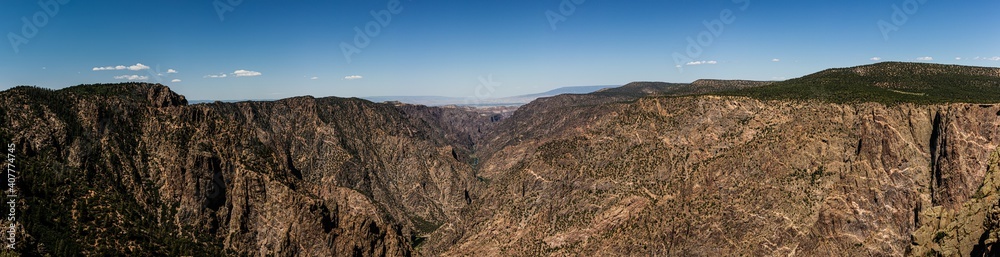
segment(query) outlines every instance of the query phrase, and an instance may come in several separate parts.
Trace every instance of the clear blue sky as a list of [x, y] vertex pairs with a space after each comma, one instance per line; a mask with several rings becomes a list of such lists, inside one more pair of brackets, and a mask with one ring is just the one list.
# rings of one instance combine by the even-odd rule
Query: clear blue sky
[[[35, 0], [0, 2], [0, 31], [5, 39], [0, 45], [0, 90], [23, 84], [56, 89], [84, 83], [102, 83], [135, 80], [162, 83], [191, 99], [273, 99], [300, 95], [329, 96], [432, 95], [465, 97], [474, 95], [481, 78], [492, 77], [495, 97], [541, 92], [563, 86], [596, 85], [619, 85], [634, 81], [688, 82], [701, 78], [772, 80], [797, 77], [827, 68], [860, 65], [880, 61], [922, 61], [1000, 67], [1000, 1], [872, 0], [762, 1], [633, 1], [587, 0], [568, 8], [572, 0], [480, 0], [476, 1], [402, 0], [386, 26], [376, 25], [378, 33], [347, 62], [340, 43], [355, 44], [356, 28], [379, 22], [370, 12], [386, 10], [390, 1], [233, 1], [239, 5], [229, 5], [229, 0], [179, 1], [50, 1], [60, 8], [42, 7]], [[719, 19], [722, 12], [732, 13], [717, 36], [702, 23]], [[696, 57], [686, 53], [690, 36], [702, 50]], [[886, 38], [879, 25], [880, 20], [896, 28]], [[894, 5], [907, 17], [893, 21]], [[691, 58], [681, 63], [674, 61], [674, 52]], [[25, 30], [24, 17], [37, 31]], [[557, 19], [554, 28], [549, 19]]]

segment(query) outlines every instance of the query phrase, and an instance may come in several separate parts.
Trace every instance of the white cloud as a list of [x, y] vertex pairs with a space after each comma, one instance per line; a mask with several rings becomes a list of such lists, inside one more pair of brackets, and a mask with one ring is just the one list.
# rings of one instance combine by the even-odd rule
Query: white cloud
[[689, 62], [685, 64], [689, 66], [695, 65], [710, 64], [717, 64], [717, 61], [692, 61], [694, 62]]
[[916, 60], [921, 61], [932, 61], [933, 59], [932, 57], [926, 56], [924, 57], [920, 57], [916, 58]]
[[771, 60], [773, 62], [780, 62], [781, 60], [776, 58]]
[[[260, 76], [263, 74], [262, 73], [255, 71], [244, 70], [240, 69], [242, 70], [237, 70], [232, 73], [233, 77], [247, 77]], [[205, 75], [204, 78], [225, 78], [229, 77], [227, 74], [221, 73], [217, 75]]]
[[172, 69], [168, 69], [167, 72], [168, 74], [177, 73], [178, 73], [176, 70]]
[[179, 79], [174, 79], [170, 81], [174, 83], [181, 82], [181, 80]]
[[960, 57], [956, 57], [955, 60], [962, 60], [962, 58]]
[[363, 77], [364, 76], [356, 75], [352, 75], [344, 77], [345, 80], [351, 80], [362, 79]]
[[114, 79], [124, 80], [137, 81], [143, 81], [148, 80], [148, 76], [130, 75], [122, 75], [120, 76], [114, 76]]
[[149, 69], [151, 67], [141, 64], [142, 63], [137, 63], [137, 64], [129, 66], [119, 65], [115, 66], [111, 66], [97, 67], [92, 68], [93, 71], [116, 70], [130, 70], [134, 71], [143, 70]]
[[237, 77], [247, 77], [258, 76], [262, 75], [260, 72], [244, 70], [235, 70], [233, 74]]
[[879, 61], [883, 59], [879, 57], [873, 57], [871, 58], [869, 59], [873, 61]]
[[309, 78], [312, 80], [317, 80], [318, 78], [319, 77], [314, 77], [316, 76]]
[[145, 70], [151, 68], [148, 66], [144, 65], [140, 63], [135, 64], [137, 65], [132, 65], [128, 67], [128, 70], [136, 71], [141, 70]]
[[984, 58], [984, 60], [995, 61], [1000, 61], [1000, 56], [993, 56], [995, 57]]

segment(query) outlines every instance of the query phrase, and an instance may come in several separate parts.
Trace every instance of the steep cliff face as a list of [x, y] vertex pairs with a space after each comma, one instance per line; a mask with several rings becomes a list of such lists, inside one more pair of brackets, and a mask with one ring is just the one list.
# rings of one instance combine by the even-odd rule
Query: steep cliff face
[[[467, 190], [473, 180], [471, 165], [458, 159], [457, 152], [469, 153], [468, 137], [460, 132], [442, 135], [434, 115], [411, 115], [392, 106], [353, 99], [299, 97], [272, 102], [221, 103], [186, 106], [184, 98], [159, 85], [128, 84], [49, 91], [35, 88], [18, 88], [3, 92], [3, 137], [21, 148], [25, 177], [18, 186], [26, 191], [24, 201], [26, 253], [194, 253], [208, 251], [258, 255], [409, 255], [427, 234], [460, 218], [457, 211], [469, 203]], [[489, 124], [489, 116], [450, 114], [453, 119], [467, 119], [470, 123]], [[128, 96], [109, 97], [105, 93]]]
[[[0, 140], [15, 144], [19, 168], [18, 250], [26, 254], [329, 256], [486, 255], [490, 256], [591, 255], [996, 255], [1000, 228], [1000, 105], [955, 102], [995, 100], [996, 95], [970, 93], [969, 88], [996, 90], [998, 70], [921, 64], [883, 64], [831, 70], [784, 82], [703, 80], [688, 85], [644, 82], [584, 95], [563, 95], [541, 99], [519, 108], [511, 117], [508, 111], [373, 103], [358, 99], [298, 97], [268, 102], [191, 104], [164, 86], [152, 84], [85, 85], [54, 91], [24, 86], [0, 92]], [[980, 83], [969, 87], [946, 86], [961, 82]]]
[[[488, 181], [482, 192], [483, 200], [473, 204], [471, 216], [479, 218], [460, 242], [447, 253], [463, 255], [484, 251], [506, 255], [593, 254], [600, 255], [781, 255], [868, 254], [883, 255], [924, 254], [911, 234], [932, 224], [930, 220], [943, 210], [955, 211], [975, 197], [990, 206], [996, 203], [992, 191], [976, 196], [977, 188], [997, 186], [984, 181], [990, 159], [1000, 141], [1000, 106], [969, 104], [918, 105], [836, 104], [814, 101], [764, 101], [741, 97], [700, 96], [673, 98], [647, 98], [636, 101], [593, 106], [574, 105], [569, 99], [547, 99], [521, 109], [542, 112], [520, 112], [499, 127], [489, 149], [495, 150], [479, 172]], [[990, 207], [968, 215], [978, 217], [979, 233], [955, 233], [966, 254], [988, 228], [981, 224]]]

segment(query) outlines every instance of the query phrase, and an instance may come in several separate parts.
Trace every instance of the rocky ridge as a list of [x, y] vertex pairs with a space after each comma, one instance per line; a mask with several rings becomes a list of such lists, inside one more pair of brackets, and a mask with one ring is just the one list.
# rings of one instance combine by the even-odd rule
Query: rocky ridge
[[[271, 102], [251, 102], [186, 105], [184, 98], [155, 83], [86, 86], [55, 91], [23, 86], [3, 92], [3, 139], [17, 144], [26, 165], [20, 186], [24, 192], [24, 252], [40, 254], [163, 253], [187, 254], [205, 252], [262, 255], [310, 255], [336, 253], [348, 255], [409, 255], [426, 235], [461, 218], [457, 212], [469, 203], [468, 189], [474, 181], [470, 163], [460, 159], [471, 151], [466, 131], [449, 131], [448, 136], [438, 132], [440, 119], [469, 120], [469, 127], [488, 126], [490, 120], [470, 113], [433, 109], [418, 117], [391, 106], [355, 99], [298, 97]], [[105, 93], [118, 94], [122, 91], [134, 92], [133, 97], [107, 97]]]

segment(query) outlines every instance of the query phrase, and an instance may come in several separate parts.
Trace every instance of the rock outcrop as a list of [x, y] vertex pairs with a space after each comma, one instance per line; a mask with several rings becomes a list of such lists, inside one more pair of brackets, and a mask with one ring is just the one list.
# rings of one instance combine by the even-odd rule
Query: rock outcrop
[[355, 99], [299, 97], [270, 102], [251, 102], [186, 105], [184, 98], [159, 85], [141, 84], [87, 86], [56, 91], [23, 87], [2, 92], [4, 141], [17, 143], [25, 176], [18, 185], [25, 193], [22, 224], [27, 232], [23, 251], [42, 254], [161, 253], [189, 254], [210, 252], [259, 255], [338, 255], [389, 256], [409, 255], [428, 234], [461, 218], [458, 211], [470, 203], [468, 189], [474, 181], [471, 164], [458, 156], [469, 156], [471, 135], [466, 130], [440, 133], [444, 117], [451, 122], [464, 121], [473, 129], [478, 123], [488, 130], [489, 118], [466, 112], [446, 112], [415, 108], [406, 113], [402, 108]]
[[[967, 223], [979, 229], [961, 235], [968, 237], [954, 240], [967, 254], [985, 232], [998, 233], [982, 223], [996, 201], [987, 165], [1000, 140], [1000, 106], [971, 104], [918, 105], [836, 104], [814, 101], [764, 101], [743, 97], [702, 96], [673, 98], [646, 98], [635, 102], [590, 106], [576, 106], [553, 100], [539, 102], [522, 110], [541, 109], [549, 112], [518, 113], [504, 124], [518, 128], [499, 127], [490, 146], [495, 151], [479, 172], [486, 180], [482, 201], [473, 204], [471, 216], [481, 218], [448, 254], [463, 255], [486, 251], [506, 255], [816, 255], [887, 255], [922, 254], [924, 230], [943, 229], [941, 211], [957, 212], [963, 204], [982, 208], [964, 212], [976, 219]], [[971, 203], [969, 199], [981, 199], [982, 204]], [[979, 187], [992, 190], [977, 194]]]

